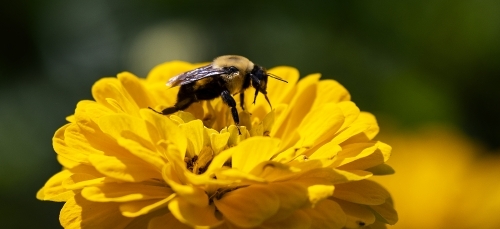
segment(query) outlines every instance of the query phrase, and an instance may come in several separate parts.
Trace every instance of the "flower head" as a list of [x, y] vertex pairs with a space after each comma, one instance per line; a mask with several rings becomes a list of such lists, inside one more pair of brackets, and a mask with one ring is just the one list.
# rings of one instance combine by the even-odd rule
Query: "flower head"
[[382, 226], [395, 223], [397, 219], [389, 193], [378, 184], [366, 179], [372, 176], [392, 173], [392, 169], [385, 164], [390, 155], [391, 147], [373, 139], [378, 132], [378, 126], [373, 115], [359, 111], [344, 88], [334, 80], [319, 80], [320, 74], [310, 75], [299, 81], [298, 70], [288, 67], [276, 67], [269, 72], [288, 80], [288, 84], [274, 80], [268, 82], [268, 96], [273, 106], [273, 111], [264, 99], [257, 99], [256, 105], [250, 105], [253, 98], [245, 97], [248, 111], [239, 111], [242, 135], [231, 122], [230, 111], [220, 98], [193, 104], [187, 110], [164, 116], [151, 111], [148, 107], [160, 109], [174, 104], [178, 88], [166, 88], [165, 83], [171, 77], [200, 66], [182, 62], [171, 62], [160, 65], [153, 69], [146, 79], [141, 79], [127, 72], [121, 73], [115, 78], [104, 78], [95, 83], [92, 89], [94, 100], [79, 102], [73, 115], [67, 118], [68, 123], [55, 132], [53, 143], [58, 160], [65, 169], [51, 177], [37, 195], [40, 200], [66, 201], [60, 215], [61, 224], [66, 228], [121, 228], [128, 227], [151, 228], [222, 228], [351, 228], [366, 226]]

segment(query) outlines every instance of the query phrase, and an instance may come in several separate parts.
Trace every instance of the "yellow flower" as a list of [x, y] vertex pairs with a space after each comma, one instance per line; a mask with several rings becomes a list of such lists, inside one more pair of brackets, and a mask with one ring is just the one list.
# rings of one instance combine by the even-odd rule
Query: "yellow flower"
[[231, 121], [230, 112], [220, 99], [193, 104], [186, 110], [167, 116], [158, 115], [146, 107], [160, 109], [175, 104], [177, 88], [167, 88], [164, 83], [172, 76], [200, 66], [182, 62], [171, 62], [155, 67], [145, 80], [126, 72], [119, 74], [117, 78], [104, 78], [95, 83], [91, 91], [95, 101], [80, 101], [73, 115], [66, 119], [70, 122], [57, 130], [53, 139], [54, 148], [63, 170], [53, 176], [37, 194], [37, 199], [66, 202], [60, 214], [60, 222], [64, 228], [353, 228], [364, 226], [382, 227], [397, 222], [397, 217], [389, 193], [378, 184], [366, 179], [372, 176], [392, 173], [392, 169], [385, 164], [390, 155], [391, 147], [381, 142], [372, 140], [378, 132], [378, 126], [372, 114], [359, 111], [344, 88], [334, 80], [319, 80], [320, 74], [310, 75], [299, 81], [298, 70], [288, 67], [276, 67], [269, 72], [288, 80], [288, 84], [270, 79], [268, 87], [268, 94], [274, 110], [261, 98], [253, 106], [248, 95], [248, 112], [240, 111], [241, 136]]

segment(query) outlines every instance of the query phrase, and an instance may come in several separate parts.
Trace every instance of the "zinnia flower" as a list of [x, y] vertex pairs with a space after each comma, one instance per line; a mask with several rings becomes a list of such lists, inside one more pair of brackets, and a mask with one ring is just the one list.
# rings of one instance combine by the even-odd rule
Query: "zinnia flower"
[[391, 147], [381, 142], [373, 140], [379, 129], [374, 116], [359, 110], [343, 87], [334, 80], [319, 80], [320, 74], [310, 75], [299, 81], [298, 71], [290, 67], [277, 67], [269, 71], [287, 80], [288, 84], [270, 78], [267, 92], [274, 110], [261, 98], [253, 106], [248, 95], [247, 111], [240, 111], [241, 136], [232, 122], [228, 107], [219, 99], [192, 104], [187, 110], [164, 116], [147, 109], [151, 106], [158, 110], [174, 104], [178, 88], [166, 88], [165, 83], [171, 77], [200, 66], [182, 62], [171, 62], [156, 66], [144, 80], [127, 72], [118, 74], [117, 78], [104, 78], [95, 83], [92, 89], [93, 101], [80, 101], [73, 115], [67, 118], [69, 123], [57, 130], [53, 139], [53, 145], [63, 170], [53, 176], [37, 194], [37, 199], [66, 202], [60, 213], [60, 222], [64, 228], [331, 228], [384, 227], [397, 221], [390, 194], [378, 184], [366, 179], [372, 176], [392, 173], [392, 169], [385, 164], [390, 155]]

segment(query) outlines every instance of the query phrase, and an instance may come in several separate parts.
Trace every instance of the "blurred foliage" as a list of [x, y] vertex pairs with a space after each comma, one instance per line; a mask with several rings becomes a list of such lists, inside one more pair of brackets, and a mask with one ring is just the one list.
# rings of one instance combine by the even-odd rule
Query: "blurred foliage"
[[64, 117], [72, 113], [78, 100], [91, 99], [90, 88], [97, 79], [124, 71], [129, 71], [144, 77], [152, 67], [162, 62], [177, 59], [193, 62], [204, 62], [222, 54], [237, 54], [246, 56], [258, 64], [269, 67], [284, 65], [296, 66], [303, 75], [318, 72], [341, 83], [351, 92], [353, 99], [361, 109], [373, 112], [383, 124], [388, 123], [410, 130], [429, 122], [443, 123], [458, 126], [470, 136], [493, 149], [500, 149], [500, 89], [500, 64], [500, 2], [494, 0], [472, 1], [461, 0], [387, 1], [382, 2], [350, 1], [289, 1], [285, 4], [281, 1], [136, 1], [132, 0], [76, 1], [50, 0], [41, 2], [24, 0], [5, 3], [0, 10], [0, 25], [5, 34], [0, 37], [0, 116], [2, 121], [0, 130], [1, 164], [0, 198], [3, 204], [0, 208], [2, 226], [9, 228], [57, 228], [60, 204], [39, 202], [35, 198], [35, 193], [50, 176], [60, 169], [51, 146], [51, 138], [55, 130], [65, 123]]

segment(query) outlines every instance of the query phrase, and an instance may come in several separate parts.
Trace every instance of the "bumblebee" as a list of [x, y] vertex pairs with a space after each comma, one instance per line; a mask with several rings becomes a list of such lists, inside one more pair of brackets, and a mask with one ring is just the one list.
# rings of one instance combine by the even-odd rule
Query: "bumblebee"
[[244, 102], [244, 91], [251, 86], [256, 89], [253, 101], [254, 105], [259, 92], [263, 94], [272, 110], [272, 106], [267, 96], [267, 82], [269, 76], [287, 83], [287, 81], [275, 75], [268, 73], [265, 68], [255, 64], [243, 56], [231, 55], [224, 55], [216, 58], [208, 65], [186, 72], [180, 74], [169, 79], [166, 85], [170, 87], [181, 86], [177, 95], [177, 100], [174, 106], [166, 108], [160, 112], [151, 109], [156, 112], [163, 115], [168, 115], [178, 111], [187, 109], [192, 103], [205, 100], [211, 100], [221, 96], [223, 102], [230, 107], [233, 119], [237, 127], [240, 135], [239, 118], [236, 106], [236, 102], [232, 96], [240, 93], [240, 106], [245, 111]]

